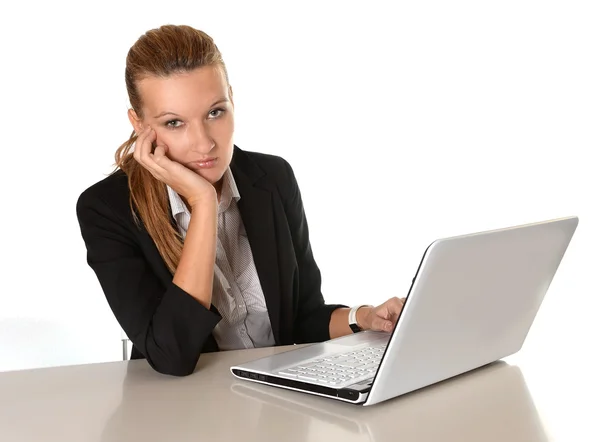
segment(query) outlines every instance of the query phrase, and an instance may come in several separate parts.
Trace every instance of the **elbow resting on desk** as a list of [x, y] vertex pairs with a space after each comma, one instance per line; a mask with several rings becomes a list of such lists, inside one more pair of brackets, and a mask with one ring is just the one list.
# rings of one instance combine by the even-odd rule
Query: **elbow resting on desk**
[[147, 360], [153, 369], [159, 373], [179, 377], [184, 377], [193, 374], [195, 370], [196, 364], [180, 364], [171, 362], [170, 364], [166, 365], [158, 365], [154, 364], [151, 360]]
[[[150, 366], [156, 371], [163, 374], [180, 377], [188, 376], [195, 371], [200, 355], [200, 351], [196, 354], [184, 354], [178, 351], [163, 350], [154, 343], [150, 345], [154, 347], [150, 352], [147, 344], [145, 357]], [[148, 339], [153, 340], [150, 336]]]

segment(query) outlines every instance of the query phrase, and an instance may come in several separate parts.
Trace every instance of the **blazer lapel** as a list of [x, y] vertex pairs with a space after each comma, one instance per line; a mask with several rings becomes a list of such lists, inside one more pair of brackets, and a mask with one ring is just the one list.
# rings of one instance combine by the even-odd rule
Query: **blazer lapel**
[[274, 223], [272, 201], [272, 192], [267, 188], [260, 187], [260, 181], [265, 173], [247, 158], [240, 149], [234, 146], [234, 155], [230, 166], [236, 182], [240, 195], [238, 206], [247, 234], [261, 286], [264, 294], [273, 333], [276, 343], [280, 344], [280, 298], [278, 257]]

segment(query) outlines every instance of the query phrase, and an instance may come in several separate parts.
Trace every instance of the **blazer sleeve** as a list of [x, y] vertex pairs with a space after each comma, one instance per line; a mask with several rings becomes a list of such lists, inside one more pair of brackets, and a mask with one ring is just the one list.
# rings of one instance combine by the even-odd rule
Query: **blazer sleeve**
[[191, 374], [195, 369], [204, 344], [221, 318], [218, 314], [206, 308], [190, 295], [172, 282], [166, 287], [153, 272], [131, 230], [100, 196], [84, 192], [77, 201], [76, 212], [87, 251], [87, 261], [97, 277], [116, 319], [135, 346], [145, 357], [151, 366], [160, 373], [181, 376]]
[[284, 204], [292, 238], [298, 265], [299, 285], [298, 311], [294, 323], [294, 339], [296, 343], [320, 342], [330, 340], [329, 325], [332, 313], [335, 309], [348, 307], [344, 305], [332, 304], [326, 304], [321, 291], [321, 274], [313, 255], [309, 237], [309, 230], [300, 190], [293, 169], [287, 161], [283, 160], [287, 174], [286, 187], [288, 191]]

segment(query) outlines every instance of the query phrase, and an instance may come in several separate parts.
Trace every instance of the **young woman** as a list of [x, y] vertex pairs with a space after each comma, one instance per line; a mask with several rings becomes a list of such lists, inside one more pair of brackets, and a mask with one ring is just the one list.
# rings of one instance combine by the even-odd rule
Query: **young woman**
[[202, 352], [322, 341], [366, 329], [390, 331], [402, 308], [403, 300], [394, 297], [378, 307], [327, 305], [322, 297], [320, 272], [313, 256], [300, 192], [291, 166], [279, 156], [243, 151], [234, 144], [234, 107], [232, 90], [221, 54], [210, 36], [189, 26], [167, 26], [147, 32], [131, 47], [126, 60], [125, 80], [131, 106], [128, 116], [134, 130], [129, 139], [115, 152], [117, 171], [83, 192], [77, 201], [77, 215], [87, 250], [87, 261], [96, 274], [115, 317], [133, 343], [132, 359], [144, 358], [160, 373], [182, 376], [193, 372]]

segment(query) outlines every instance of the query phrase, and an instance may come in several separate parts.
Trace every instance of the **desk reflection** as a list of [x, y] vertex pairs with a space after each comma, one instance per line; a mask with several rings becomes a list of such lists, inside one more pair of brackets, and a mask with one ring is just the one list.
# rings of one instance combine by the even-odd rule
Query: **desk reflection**
[[[123, 380], [121, 400], [105, 423], [101, 437], [101, 442], [125, 442], [140, 441], [151, 442], [178, 441], [230, 441], [241, 440], [245, 442], [258, 441], [278, 441], [303, 442], [311, 439], [307, 433], [310, 421], [302, 417], [289, 421], [278, 420], [263, 410], [261, 403], [248, 403], [231, 392], [231, 384], [234, 378], [221, 363], [209, 366], [204, 370], [186, 378], [176, 378], [162, 375], [152, 372], [143, 364], [130, 364]], [[269, 438], [254, 439], [254, 434], [269, 434]]]

